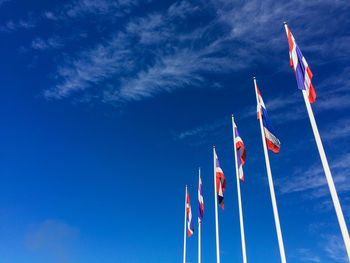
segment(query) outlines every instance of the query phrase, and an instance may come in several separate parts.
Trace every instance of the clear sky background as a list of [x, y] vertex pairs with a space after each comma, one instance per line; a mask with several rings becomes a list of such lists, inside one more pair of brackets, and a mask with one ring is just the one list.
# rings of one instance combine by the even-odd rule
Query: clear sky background
[[[0, 74], [1, 84], [0, 107], [1, 116], [0, 191], [0, 263], [91, 263], [182, 262], [185, 184], [188, 185], [194, 219], [197, 223], [197, 195], [198, 167], [202, 167], [202, 177], [205, 209], [202, 230], [202, 263], [215, 262], [215, 232], [212, 146], [216, 146], [219, 159], [227, 181], [225, 196], [225, 211], [219, 210], [221, 262], [238, 262], [242, 261], [232, 138], [231, 113], [235, 114], [238, 127], [247, 151], [247, 158], [244, 168], [246, 182], [241, 185], [248, 262], [264, 263], [280, 261], [259, 126], [255, 113], [256, 102], [252, 77], [256, 77], [270, 117], [281, 143], [281, 152], [277, 155], [269, 152], [287, 259], [289, 263], [346, 262], [347, 258], [340, 231], [302, 96], [289, 63], [288, 45], [282, 21], [286, 20], [314, 75], [313, 83], [318, 97], [313, 108], [334, 178], [346, 221], [350, 227], [350, 120], [349, 116], [350, 104], [350, 2], [346, 0], [273, 1], [185, 0], [181, 1], [149, 0], [76, 0], [72, 1], [0, 0]], [[187, 262], [197, 262], [197, 227], [195, 223], [195, 235], [187, 240]]]

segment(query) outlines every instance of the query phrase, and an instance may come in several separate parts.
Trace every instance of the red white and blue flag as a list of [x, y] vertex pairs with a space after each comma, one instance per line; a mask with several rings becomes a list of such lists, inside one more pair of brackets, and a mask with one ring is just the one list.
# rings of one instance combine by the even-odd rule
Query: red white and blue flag
[[204, 203], [202, 189], [202, 184], [201, 177], [199, 176], [198, 193], [198, 223], [200, 224], [203, 218], [204, 212]]
[[[266, 142], [268, 149], [275, 153], [278, 153], [280, 149], [280, 142], [276, 135], [269, 118], [267, 113], [266, 108], [259, 90], [257, 87], [258, 98], [264, 128], [264, 131]], [[258, 120], [259, 118], [259, 111], [258, 113]]]
[[226, 180], [225, 178], [219, 162], [215, 149], [214, 150], [215, 160], [215, 164], [216, 182], [216, 191], [218, 196], [219, 204], [222, 208], [223, 209], [224, 209], [224, 205], [223, 201], [224, 197], [224, 193], [226, 184]]
[[234, 121], [233, 124], [234, 131], [235, 137], [234, 139], [235, 151], [236, 149], [235, 153], [237, 156], [237, 161], [238, 171], [239, 177], [242, 182], [244, 182], [243, 166], [245, 162], [246, 158], [246, 152], [245, 147], [241, 138], [239, 134], [238, 129]]
[[193, 234], [194, 230], [192, 214], [191, 210], [190, 201], [188, 193], [188, 189], [187, 191], [187, 195], [186, 208], [186, 215], [187, 223], [188, 235], [189, 237]]
[[307, 94], [310, 103], [314, 103], [316, 98], [316, 94], [311, 81], [313, 76], [313, 75], [307, 63], [292, 34], [287, 25], [285, 25], [288, 37], [289, 50], [290, 60], [290, 65], [294, 70], [296, 77], [298, 88], [301, 90], [305, 90]]

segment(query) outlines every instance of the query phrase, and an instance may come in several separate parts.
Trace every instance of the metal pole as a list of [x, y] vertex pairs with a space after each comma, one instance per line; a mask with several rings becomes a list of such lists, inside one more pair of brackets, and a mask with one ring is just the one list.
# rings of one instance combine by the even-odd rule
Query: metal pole
[[[198, 217], [198, 263], [201, 263], [201, 223]], [[201, 173], [201, 169], [199, 167], [199, 183], [200, 181]]]
[[[330, 191], [332, 199], [338, 220], [341, 231], [345, 245], [349, 261], [350, 261], [350, 240], [348, 231], [339, 200], [336, 190], [331, 172], [329, 166], [325, 153], [314, 116], [306, 91], [302, 90], [304, 100], [312, 128], [317, 146], [325, 174]], [[288, 23], [284, 22], [286, 33], [288, 39], [288, 29], [287, 24]]]
[[263, 144], [267, 172], [270, 191], [271, 198], [273, 209], [274, 217], [278, 240], [281, 259], [281, 263], [286, 263], [286, 260], [284, 246], [283, 241], [280, 224], [277, 206], [274, 188], [271, 171], [268, 153], [265, 138], [260, 107], [257, 90], [256, 79], [254, 76], [254, 83], [257, 102], [258, 108], [259, 119], [260, 125]]
[[243, 263], [247, 263], [246, 252], [245, 238], [244, 229], [243, 218], [242, 209], [241, 198], [240, 185], [238, 171], [237, 155], [236, 144], [236, 140], [235, 131], [234, 126], [235, 128], [234, 121], [234, 117], [232, 114], [232, 118], [233, 138], [234, 145], [235, 165], [236, 172], [237, 190], [238, 197], [239, 211], [240, 225], [241, 237], [242, 249]]
[[220, 258], [219, 241], [219, 236], [218, 219], [218, 215], [217, 198], [216, 181], [216, 162], [215, 145], [213, 148], [214, 170], [214, 184], [215, 202], [215, 209], [216, 227], [216, 249], [217, 259], [217, 263], [220, 263]]
[[185, 197], [185, 210], [184, 225], [184, 243], [183, 258], [183, 263], [186, 263], [186, 219], [187, 213], [186, 209], [187, 203], [187, 186], [186, 184]]

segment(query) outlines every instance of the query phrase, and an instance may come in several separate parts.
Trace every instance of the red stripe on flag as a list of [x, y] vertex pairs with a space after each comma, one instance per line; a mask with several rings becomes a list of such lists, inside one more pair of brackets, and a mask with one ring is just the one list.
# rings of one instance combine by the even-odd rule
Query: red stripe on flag
[[279, 147], [278, 147], [274, 144], [268, 139], [265, 137], [267, 146], [268, 149], [275, 153], [279, 153], [280, 149]]

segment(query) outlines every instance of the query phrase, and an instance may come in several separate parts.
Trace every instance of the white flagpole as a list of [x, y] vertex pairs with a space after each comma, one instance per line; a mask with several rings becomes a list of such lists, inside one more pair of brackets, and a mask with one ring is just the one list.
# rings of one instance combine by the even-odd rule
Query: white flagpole
[[[306, 92], [305, 90], [302, 90], [304, 100], [307, 110], [310, 121], [314, 135], [321, 160], [327, 181], [338, 220], [343, 238], [345, 245], [349, 261], [350, 261], [350, 240], [348, 231], [339, 200], [333, 180], [331, 172], [328, 163], [323, 146], [319, 133], [312, 109]], [[284, 22], [286, 33], [288, 39], [288, 31], [287, 24], [288, 23]]]
[[185, 212], [184, 227], [184, 243], [183, 258], [183, 263], [186, 263], [186, 229], [187, 231], [186, 222], [186, 214], [187, 216], [186, 210], [187, 206], [186, 208], [187, 204], [187, 186], [186, 184], [185, 199]]
[[[198, 217], [198, 263], [201, 263], [201, 223]], [[201, 170], [199, 167], [199, 180], [201, 175]]]
[[275, 194], [274, 188], [271, 171], [268, 153], [265, 138], [263, 126], [261, 113], [257, 90], [256, 79], [254, 76], [254, 83], [257, 102], [259, 118], [260, 125], [263, 144], [265, 158], [267, 171], [269, 185], [272, 204], [273, 208], [275, 223], [277, 234], [278, 240], [281, 259], [281, 263], [286, 263], [286, 260], [284, 247], [281, 230], [278, 212]]
[[217, 198], [216, 181], [216, 168], [215, 170], [216, 165], [215, 150], [215, 145], [213, 148], [214, 170], [214, 182], [215, 204], [215, 209], [216, 227], [216, 249], [217, 259], [217, 263], [220, 263], [220, 258], [219, 241], [219, 236], [218, 219], [218, 213]]
[[236, 145], [235, 133], [234, 124], [234, 117], [232, 113], [232, 119], [233, 137], [234, 147], [235, 165], [236, 173], [237, 189], [238, 199], [239, 209], [240, 227], [241, 235], [242, 249], [243, 263], [247, 263], [246, 254], [245, 236], [244, 231], [243, 217], [242, 210], [241, 197], [240, 186], [238, 170], [237, 156]]

